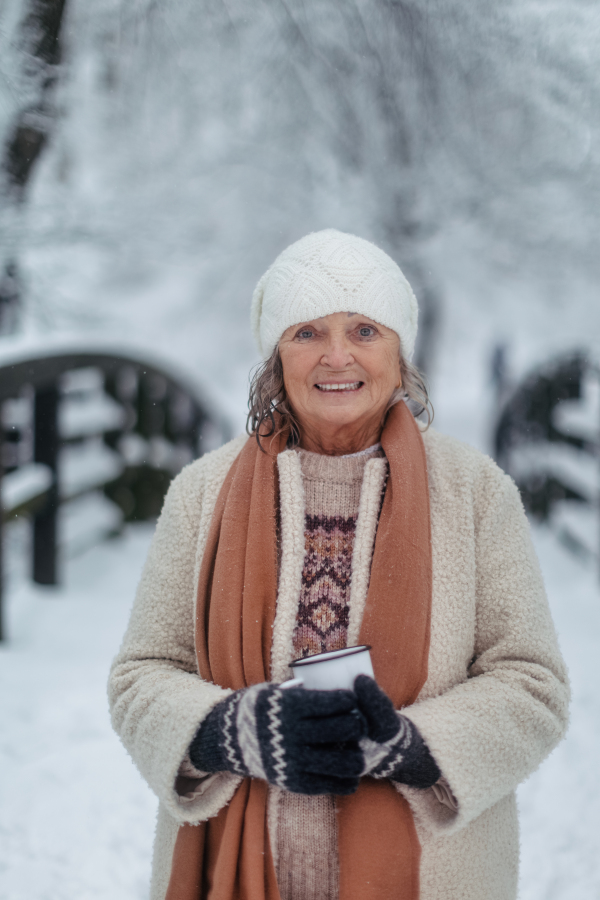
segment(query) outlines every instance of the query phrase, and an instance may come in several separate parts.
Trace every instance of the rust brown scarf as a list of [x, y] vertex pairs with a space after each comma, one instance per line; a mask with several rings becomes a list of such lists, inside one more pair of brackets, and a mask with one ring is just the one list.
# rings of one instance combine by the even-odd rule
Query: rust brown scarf
[[[234, 690], [269, 680], [271, 642], [277, 595], [277, 535], [278, 497], [276, 455], [285, 449], [287, 434], [273, 440], [270, 454], [260, 452], [254, 439], [249, 439], [228, 473], [217, 500], [201, 568], [197, 599], [196, 648], [199, 672], [203, 678]], [[369, 589], [359, 641], [371, 645], [376, 679], [399, 709], [415, 700], [427, 676], [431, 603], [431, 546], [428, 484], [423, 441], [413, 418], [403, 401], [390, 409], [381, 440], [389, 465], [389, 477], [375, 542]], [[267, 824], [267, 783], [245, 778], [229, 804], [207, 823], [179, 827], [166, 900], [280, 900], [270, 848]], [[409, 805], [389, 781], [363, 778], [355, 795], [336, 798], [340, 871], [340, 900], [418, 900], [420, 847]]]

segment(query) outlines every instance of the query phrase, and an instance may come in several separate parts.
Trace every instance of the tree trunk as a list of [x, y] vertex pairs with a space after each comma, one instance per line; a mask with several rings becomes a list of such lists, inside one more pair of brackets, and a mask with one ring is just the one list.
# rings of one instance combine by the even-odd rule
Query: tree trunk
[[18, 326], [18, 314], [22, 296], [15, 237], [18, 230], [15, 226], [33, 169], [47, 140], [55, 117], [54, 92], [61, 56], [60, 36], [67, 0], [29, 0], [26, 13], [21, 25], [19, 42], [23, 61], [18, 79], [23, 85], [26, 103], [16, 116], [0, 154], [0, 203], [4, 208], [3, 236], [4, 251], [0, 260], [0, 334], [12, 333]]

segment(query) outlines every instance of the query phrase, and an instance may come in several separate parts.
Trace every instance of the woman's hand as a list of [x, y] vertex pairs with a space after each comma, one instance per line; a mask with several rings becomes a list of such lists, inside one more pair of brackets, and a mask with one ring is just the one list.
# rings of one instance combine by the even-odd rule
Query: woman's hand
[[364, 774], [376, 778], [389, 778], [404, 784], [420, 788], [429, 788], [439, 780], [441, 773], [426, 744], [415, 726], [407, 717], [396, 711], [390, 699], [371, 677], [360, 675], [355, 679], [354, 687], [359, 709], [367, 723], [367, 736], [359, 741], [365, 760]]
[[366, 733], [365, 721], [358, 712], [356, 698], [352, 691], [316, 691], [299, 688], [282, 689], [277, 685], [267, 683], [252, 686], [235, 692], [219, 703], [204, 720], [190, 747], [190, 758], [195, 767], [204, 772], [229, 771], [242, 776], [259, 778], [292, 792], [306, 794], [351, 794], [357, 789], [360, 776], [364, 769], [364, 758], [358, 742]]

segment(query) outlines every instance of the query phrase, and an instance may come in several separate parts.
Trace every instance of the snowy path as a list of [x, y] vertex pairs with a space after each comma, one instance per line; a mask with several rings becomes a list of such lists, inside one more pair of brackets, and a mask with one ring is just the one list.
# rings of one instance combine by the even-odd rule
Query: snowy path
[[130, 530], [122, 541], [108, 541], [67, 564], [65, 586], [59, 591], [22, 583], [11, 598], [11, 640], [0, 653], [0, 723], [0, 899], [9, 900], [142, 900], [147, 894], [156, 802], [110, 728], [107, 708], [106, 685], [108, 666], [120, 642], [152, 529], [142, 525]]
[[[11, 641], [0, 652], [0, 900], [142, 900], [146, 898], [156, 803], [110, 729], [104, 688], [109, 662], [119, 643], [151, 532], [144, 526], [130, 529], [124, 540], [105, 543], [66, 565], [66, 585], [57, 591], [21, 583], [11, 591], [10, 614]], [[572, 723], [568, 738], [520, 791], [522, 834], [522, 900], [597, 900], [600, 896], [600, 784], [598, 754], [600, 743], [600, 699], [598, 695], [600, 648], [600, 608], [598, 588], [594, 573], [581, 567], [544, 531], [535, 535], [563, 648], [572, 673], [574, 692]]]
[[570, 728], [566, 739], [519, 791], [522, 840], [522, 886], [519, 900], [599, 900], [600, 892], [600, 593], [597, 574], [591, 569], [585, 570], [547, 531], [537, 531], [535, 540], [562, 649], [570, 671], [573, 694]]

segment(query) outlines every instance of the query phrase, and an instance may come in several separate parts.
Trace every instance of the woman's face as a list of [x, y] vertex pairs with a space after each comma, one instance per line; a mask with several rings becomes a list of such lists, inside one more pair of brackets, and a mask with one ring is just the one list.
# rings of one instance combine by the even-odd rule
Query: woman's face
[[302, 428], [313, 434], [328, 433], [335, 429], [379, 430], [388, 403], [393, 393], [401, 385], [399, 337], [395, 332], [363, 315], [352, 313], [336, 313], [294, 326], [286, 330], [280, 340], [279, 346], [287, 395]]

